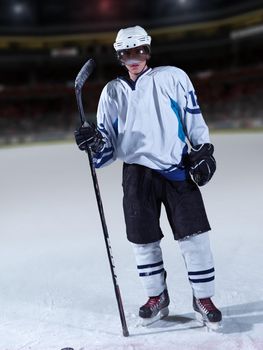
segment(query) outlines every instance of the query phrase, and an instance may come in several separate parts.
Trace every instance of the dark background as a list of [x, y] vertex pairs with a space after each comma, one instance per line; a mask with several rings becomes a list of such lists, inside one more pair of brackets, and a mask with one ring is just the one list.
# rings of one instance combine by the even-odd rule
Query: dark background
[[149, 66], [174, 65], [183, 69], [189, 74], [195, 86], [198, 98], [206, 120], [211, 129], [236, 129], [245, 128], [260, 130], [263, 126], [262, 100], [263, 96], [263, 1], [179, 0], [145, 1], [95, 0], [88, 1], [72, 0], [59, 1], [55, 0], [37, 1], [29, 0], [0, 0], [0, 144], [71, 138], [78, 121], [78, 117], [74, 93], [74, 80], [81, 67], [89, 57], [93, 57], [98, 65], [85, 89], [85, 107], [89, 118], [94, 119], [100, 93], [106, 82], [123, 73], [123, 69], [118, 65], [112, 45], [119, 29], [137, 24], [143, 26], [152, 37], [152, 57]]

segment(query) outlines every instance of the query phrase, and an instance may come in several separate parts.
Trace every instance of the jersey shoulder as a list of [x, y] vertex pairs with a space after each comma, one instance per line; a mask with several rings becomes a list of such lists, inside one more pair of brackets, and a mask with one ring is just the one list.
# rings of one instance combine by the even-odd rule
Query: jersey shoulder
[[173, 66], [159, 66], [161, 67], [157, 67], [153, 68], [150, 74], [158, 78], [166, 80], [168, 79], [168, 81], [171, 80], [175, 83], [181, 82], [180, 83], [184, 85], [185, 85], [189, 78], [186, 72], [180, 68]]
[[102, 91], [101, 96], [105, 98], [109, 97], [109, 98], [113, 99], [115, 98], [120, 87], [120, 83], [118, 79], [119, 78], [117, 78], [108, 82], [104, 87]]
[[180, 68], [173, 66], [160, 66], [152, 69], [151, 73], [154, 74], [166, 75], [164, 74], [172, 75], [183, 76], [187, 76], [186, 72]]

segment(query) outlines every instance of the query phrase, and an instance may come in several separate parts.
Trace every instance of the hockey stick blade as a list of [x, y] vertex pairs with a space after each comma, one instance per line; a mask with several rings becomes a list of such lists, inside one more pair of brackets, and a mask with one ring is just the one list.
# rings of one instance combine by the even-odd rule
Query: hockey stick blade
[[95, 67], [95, 61], [91, 58], [85, 63], [79, 72], [75, 80], [75, 89], [77, 90], [81, 90], [86, 81], [93, 71]]
[[93, 59], [89, 59], [83, 66], [79, 72], [75, 80], [75, 91], [77, 103], [81, 122], [82, 126], [84, 123], [89, 124], [87, 120], [86, 119], [83, 107], [82, 99], [81, 94], [82, 96], [82, 88], [86, 81], [93, 71], [96, 65], [94, 60]]

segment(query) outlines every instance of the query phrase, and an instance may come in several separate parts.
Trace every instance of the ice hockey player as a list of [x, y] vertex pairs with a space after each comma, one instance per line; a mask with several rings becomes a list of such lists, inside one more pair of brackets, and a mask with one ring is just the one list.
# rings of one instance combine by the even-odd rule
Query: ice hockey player
[[213, 152], [214, 148], [210, 141], [209, 132], [198, 104], [194, 88], [187, 74], [182, 70], [173, 66], [149, 67], [148, 63], [151, 53], [151, 38], [141, 26], [135, 26], [119, 30], [114, 45], [118, 60], [125, 68], [127, 75], [111, 81], [104, 87], [99, 100], [97, 115], [97, 125], [83, 126], [74, 132], [79, 149], [84, 150], [88, 147], [92, 150], [94, 163], [96, 168], [110, 164], [117, 158], [123, 160], [123, 206], [128, 240], [132, 243], [139, 275], [149, 300], [139, 310], [139, 315], [147, 324], [168, 314], [169, 296], [166, 281], [166, 276], [160, 243], [163, 236], [159, 222], [162, 203], [165, 208], [174, 237], [178, 242], [186, 267], [190, 284], [193, 292], [193, 308], [201, 316], [204, 323], [213, 328], [219, 325], [222, 315], [213, 303], [215, 270], [209, 240], [209, 232], [210, 228], [199, 187], [205, 185], [212, 177], [216, 168]]

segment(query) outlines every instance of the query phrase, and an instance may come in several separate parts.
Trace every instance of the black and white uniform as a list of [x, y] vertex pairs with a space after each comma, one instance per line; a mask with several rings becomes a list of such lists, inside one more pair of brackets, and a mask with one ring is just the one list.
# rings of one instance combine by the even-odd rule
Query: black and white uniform
[[198, 188], [189, 177], [189, 173], [184, 164], [184, 158], [188, 150], [185, 129], [193, 145], [210, 143], [209, 132], [198, 104], [193, 86], [187, 74], [181, 68], [169, 67], [148, 68], [140, 74], [136, 81], [120, 77], [108, 83], [103, 89], [98, 106], [97, 117], [97, 125], [105, 140], [105, 145], [101, 152], [94, 154], [93, 161], [97, 168], [107, 165], [119, 158], [124, 162], [123, 177], [124, 199], [124, 211], [128, 238], [133, 244], [139, 274], [145, 287], [148, 296], [159, 295], [165, 287], [163, 262], [160, 241], [163, 236], [159, 223], [161, 204], [165, 205], [168, 218], [176, 240], [178, 240], [186, 265], [190, 282], [195, 296], [199, 298], [212, 296], [214, 285], [214, 270], [208, 235], [210, 228], [200, 192]]

